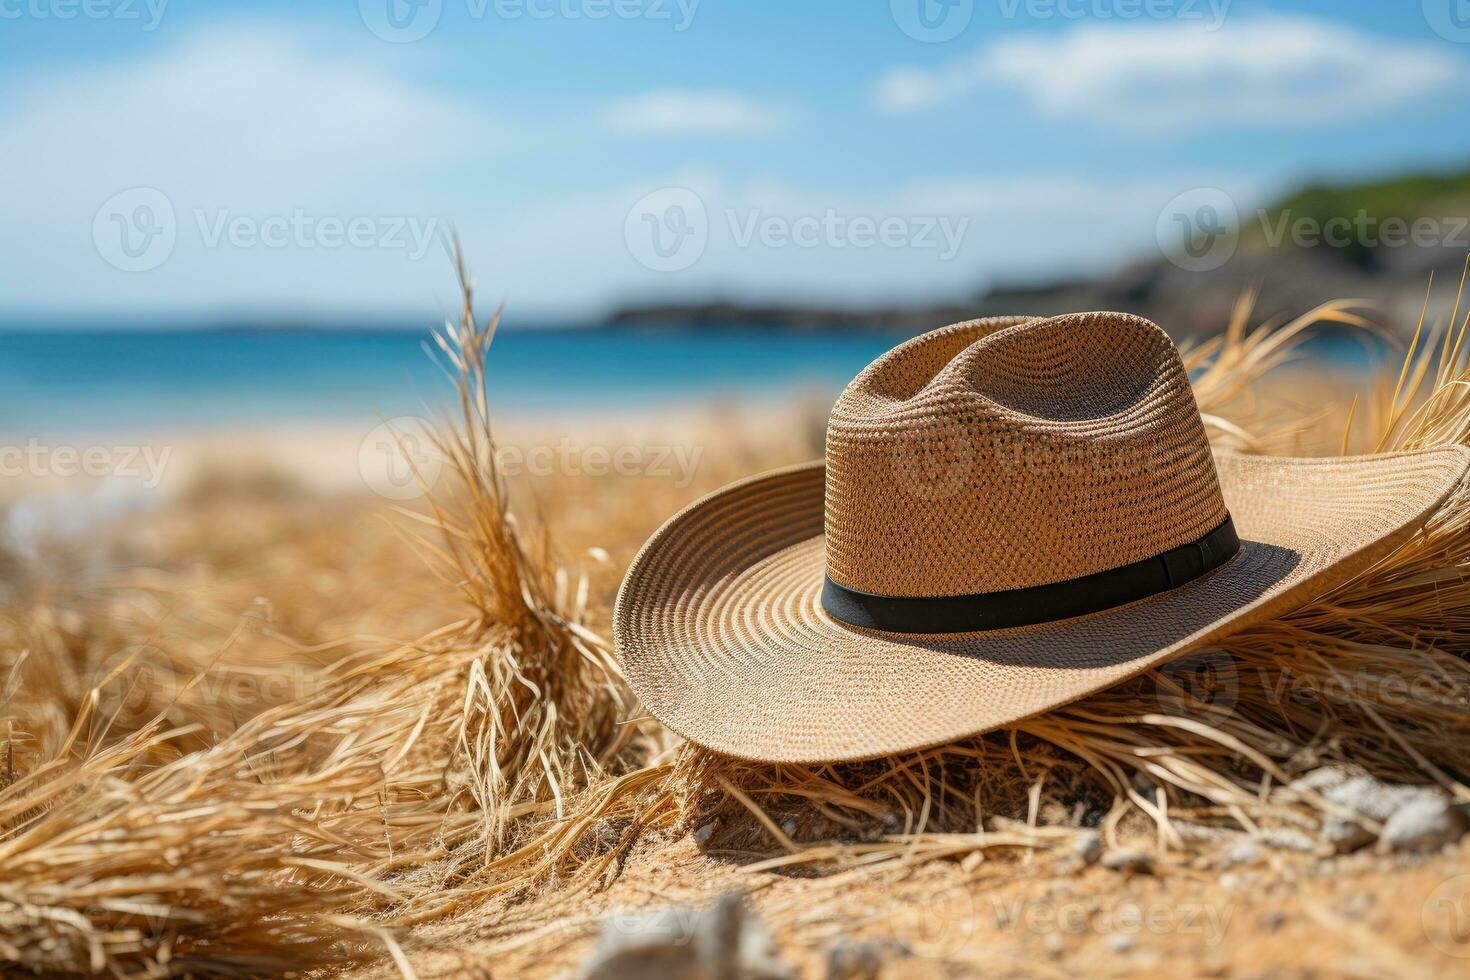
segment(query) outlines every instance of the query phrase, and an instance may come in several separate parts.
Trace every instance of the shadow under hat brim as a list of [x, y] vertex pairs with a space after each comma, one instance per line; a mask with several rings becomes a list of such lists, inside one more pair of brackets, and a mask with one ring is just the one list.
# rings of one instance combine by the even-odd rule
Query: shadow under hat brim
[[1465, 477], [1470, 450], [1447, 448], [1366, 457], [1308, 460], [1216, 453], [1222, 492], [1242, 541], [1239, 554], [1215, 572], [1167, 592], [1104, 612], [1035, 626], [985, 632], [909, 635], [856, 628], [830, 618], [819, 602], [825, 567], [823, 531], [824, 465], [819, 462], [769, 473], [729, 486], [689, 506], [658, 530], [630, 565], [614, 613], [614, 636], [633, 688], [653, 716], [683, 737], [724, 754], [759, 761], [800, 763], [860, 760], [928, 747], [990, 730], [1066, 704], [1200, 646], [1300, 606], [1363, 571], [1410, 538]]

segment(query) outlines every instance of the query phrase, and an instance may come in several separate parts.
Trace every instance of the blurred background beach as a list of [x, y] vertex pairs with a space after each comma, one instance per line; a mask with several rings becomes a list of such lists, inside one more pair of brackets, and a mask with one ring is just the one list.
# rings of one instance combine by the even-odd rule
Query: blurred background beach
[[[1470, 36], [1454, 4], [1347, 5], [1304, 0], [1120, 3], [894, 0], [856, 8], [683, 0], [363, 1], [355, 5], [28, 2], [3, 14], [0, 119], [0, 462], [12, 524], [116, 517], [214, 479], [402, 498], [384, 435], [434, 421], [451, 393], [428, 332], [456, 310], [447, 239], [460, 237], [484, 300], [509, 302], [492, 357], [490, 403], [508, 441], [542, 449], [524, 468], [564, 478], [622, 469], [647, 476], [656, 447], [721, 451], [720, 426], [799, 433], [818, 452], [822, 415], [838, 388], [876, 355], [913, 333], [972, 316], [1110, 308], [1150, 315], [1186, 345], [1221, 329], [1242, 292], [1255, 291], [1258, 317], [1297, 315], [1328, 299], [1359, 299], [1383, 336], [1323, 336], [1300, 359], [1325, 394], [1350, 387], [1414, 330], [1432, 276], [1448, 299], [1470, 246], [1470, 116], [1460, 95], [1470, 67]], [[691, 484], [671, 462], [657, 478]]]

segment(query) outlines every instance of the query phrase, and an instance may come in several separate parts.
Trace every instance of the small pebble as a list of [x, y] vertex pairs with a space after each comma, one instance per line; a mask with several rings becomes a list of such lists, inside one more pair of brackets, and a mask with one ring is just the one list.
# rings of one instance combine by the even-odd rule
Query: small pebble
[[1091, 864], [1096, 862], [1102, 854], [1102, 843], [1100, 835], [1095, 832], [1084, 832], [1077, 835], [1073, 843], [1073, 856], [1083, 864]]
[[681, 907], [654, 908], [608, 914], [603, 920], [598, 942], [577, 973], [581, 980], [641, 980], [648, 977], [739, 977], [751, 980], [789, 980], [794, 974], [779, 956], [772, 937], [759, 918], [745, 909], [737, 894], [729, 893], [719, 896], [709, 908], [700, 910]]
[[1410, 852], [1422, 852], [1436, 850], [1461, 838], [1468, 828], [1465, 815], [1447, 799], [1437, 796], [1424, 796], [1410, 801], [1395, 811], [1385, 822], [1379, 845], [1382, 850]]
[[1118, 933], [1110, 936], [1107, 941], [1107, 945], [1110, 950], [1116, 953], [1126, 953], [1132, 950], [1134, 946], [1134, 940], [1132, 936], [1126, 934]]
[[1422, 788], [1386, 783], [1366, 774], [1349, 779], [1322, 792], [1323, 797], [1329, 801], [1380, 822], [1387, 819], [1392, 813], [1411, 800], [1419, 798], [1426, 794], [1435, 795], [1436, 791]]
[[[1385, 783], [1367, 774], [1358, 774], [1319, 788], [1322, 797], [1331, 804], [1380, 823], [1390, 820], [1393, 815], [1411, 804], [1429, 806], [1426, 801], [1446, 799], [1439, 789]], [[1320, 835], [1339, 853], [1352, 852], [1374, 841], [1373, 832], [1345, 815], [1328, 815], [1323, 824]], [[1301, 785], [1305, 779], [1293, 785]]]
[[702, 845], [706, 844], [714, 833], [717, 828], [717, 822], [712, 822], [702, 826], [695, 831], [694, 837], [697, 844]]

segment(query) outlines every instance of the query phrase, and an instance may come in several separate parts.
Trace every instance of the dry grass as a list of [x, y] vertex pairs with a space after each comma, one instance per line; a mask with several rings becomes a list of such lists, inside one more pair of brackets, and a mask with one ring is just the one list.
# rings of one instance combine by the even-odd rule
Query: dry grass
[[[602, 641], [579, 624], [587, 591], [540, 557], [542, 545], [519, 534], [508, 514], [483, 401], [483, 364], [496, 321], [476, 325], [467, 308], [438, 338], [462, 391], [461, 414], [439, 443], [455, 479], [429, 495], [429, 513], [408, 513], [438, 531], [438, 543], [423, 542], [436, 568], [469, 604], [469, 615], [402, 646], [362, 635], [312, 645], [275, 637], [296, 656], [276, 704], [240, 704], [222, 680], [241, 664], [218, 665], [261, 626], [256, 602], [212, 650], [200, 634], [218, 611], [199, 594], [164, 595], [181, 582], [124, 582], [59, 598], [42, 591], [17, 597], [5, 619], [10, 773], [0, 797], [0, 847], [8, 872], [0, 888], [2, 952], [10, 962], [45, 969], [153, 974], [274, 972], [315, 960], [349, 961], [393, 941], [378, 921], [386, 915], [398, 926], [524, 885], [505, 869], [531, 865], [540, 876], [555, 871], [567, 857], [536, 846], [518, 847], [510, 832], [529, 818], [559, 819], [568, 796], [605, 777], [605, 766], [637, 736], [618, 669]], [[241, 724], [219, 716], [230, 709], [252, 712]]]
[[[0, 961], [32, 969], [141, 976], [246, 974], [392, 958], [407, 973], [402, 937], [494, 908], [500, 922], [574, 905], [585, 886], [612, 883], [634, 850], [658, 852], [697, 827], [717, 827], [706, 849], [757, 874], [787, 866], [878, 875], [940, 857], [1023, 876], [1036, 868], [1006, 855], [1046, 853], [1081, 825], [1100, 825], [1111, 838], [1146, 829], [1166, 853], [1187, 854], [1206, 826], [1315, 828], [1326, 804], [1289, 786], [1293, 774], [1327, 762], [1353, 762], [1396, 780], [1439, 783], [1466, 800], [1470, 760], [1470, 589], [1463, 577], [1470, 541], [1470, 491], [1459, 491], [1418, 539], [1325, 599], [1183, 662], [1006, 731], [877, 763], [806, 767], [739, 764], [674, 741], [638, 711], [599, 629], [617, 573], [592, 554], [575, 568], [556, 562], [546, 531], [556, 512], [531, 524], [513, 517], [484, 401], [484, 366], [497, 318], [478, 323], [463, 268], [465, 307], [436, 340], [462, 398], [438, 437], [450, 479], [429, 489], [426, 507], [401, 513], [438, 578], [407, 568], [389, 535], [362, 533], [370, 505], [203, 498], [120, 537], [100, 576], [72, 562], [15, 573], [0, 623], [8, 736], [0, 780]], [[1289, 356], [1312, 322], [1359, 323], [1351, 308], [1334, 303], [1293, 322], [1250, 329], [1246, 303], [1221, 337], [1188, 355], [1213, 437], [1258, 451], [1330, 447], [1396, 448], [1470, 441], [1468, 317], [1418, 336], [1402, 375], [1382, 381], [1349, 414], [1260, 395], [1263, 376]], [[643, 487], [617, 504], [606, 486], [580, 490], [576, 510], [670, 509]], [[212, 561], [190, 563], [157, 543], [165, 523], [171, 536]], [[637, 543], [627, 535], [602, 542], [621, 558]], [[808, 902], [836, 901], [836, 887], [812, 890]], [[736, 469], [773, 463], [754, 451]]]

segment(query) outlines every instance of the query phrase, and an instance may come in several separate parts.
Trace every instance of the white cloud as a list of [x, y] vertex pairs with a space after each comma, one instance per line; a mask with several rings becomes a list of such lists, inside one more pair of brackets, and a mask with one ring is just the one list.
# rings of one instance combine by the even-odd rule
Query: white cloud
[[874, 99], [880, 109], [892, 112], [902, 112], [924, 108], [941, 100], [953, 89], [961, 89], [964, 84], [964, 79], [950, 77], [952, 71], [930, 72], [913, 68], [899, 68], [891, 70], [880, 77], [875, 86]]
[[1125, 26], [1088, 24], [1054, 36], [1012, 36], [1000, 39], [976, 55], [930, 70], [907, 68], [891, 70], [876, 82], [873, 101], [884, 112], [914, 111], [991, 85], [1022, 92], [1039, 111], [1058, 117], [1085, 118], [1127, 128], [1154, 128], [1219, 122], [1276, 125], [1321, 123], [1391, 108], [1447, 91], [1466, 74], [1464, 64], [1442, 45], [1388, 39], [1323, 19], [1277, 16], [1237, 21], [1213, 32], [1187, 21]]
[[[379, 66], [280, 27], [238, 25], [194, 35], [138, 58], [70, 66], [6, 80], [7, 97], [0, 111], [0, 155], [7, 176], [0, 184], [0, 249], [10, 267], [0, 286], [0, 303], [151, 308], [197, 305], [303, 306], [323, 301], [325, 282], [347, 283], [364, 305], [396, 300], [419, 302], [421, 284], [405, 271], [404, 252], [376, 248], [222, 247], [204, 241], [195, 212], [262, 218], [297, 214], [336, 219], [414, 217], [443, 214], [442, 203], [428, 192], [434, 173], [491, 155], [505, 142], [503, 132], [481, 109], [424, 86], [403, 81]], [[130, 274], [109, 268], [93, 246], [93, 220], [100, 206], [116, 193], [132, 187], [157, 188], [178, 214], [178, 245], [166, 264], [146, 274]]]
[[604, 114], [604, 123], [611, 129], [640, 133], [763, 133], [782, 128], [786, 122], [786, 113], [780, 109], [736, 93], [677, 90], [659, 90], [628, 98], [611, 105]]

